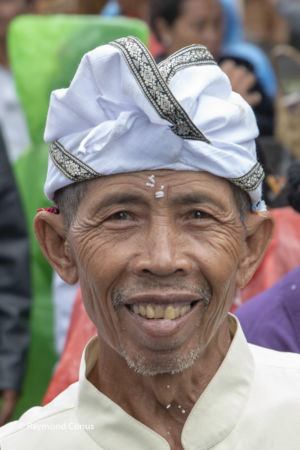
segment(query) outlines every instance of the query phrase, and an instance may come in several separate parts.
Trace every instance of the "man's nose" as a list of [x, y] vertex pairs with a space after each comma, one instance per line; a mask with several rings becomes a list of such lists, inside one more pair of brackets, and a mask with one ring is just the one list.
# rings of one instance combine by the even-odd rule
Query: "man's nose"
[[152, 228], [145, 238], [142, 244], [143, 248], [140, 253], [136, 256], [132, 262], [132, 268], [135, 273], [140, 275], [146, 273], [164, 277], [175, 274], [180, 274], [185, 275], [191, 272], [193, 265], [193, 261], [190, 255], [185, 251], [184, 240], [183, 236], [171, 227], [165, 224], [152, 227]]

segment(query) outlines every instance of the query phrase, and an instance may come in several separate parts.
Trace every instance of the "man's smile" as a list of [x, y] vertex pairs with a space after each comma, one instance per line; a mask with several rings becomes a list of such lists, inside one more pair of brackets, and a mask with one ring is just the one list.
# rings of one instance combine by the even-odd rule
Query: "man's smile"
[[136, 314], [137, 314], [148, 319], [166, 319], [173, 320], [186, 314], [191, 308], [191, 304], [182, 305], [184, 306], [158, 304], [139, 304], [129, 305], [130, 310]]
[[199, 321], [199, 306], [206, 306], [209, 302], [208, 298], [205, 300], [194, 294], [186, 293], [163, 295], [156, 294], [154, 295], [144, 294], [134, 295], [129, 298], [123, 303], [124, 311], [129, 312], [125, 316], [129, 322], [131, 327], [138, 329], [141, 332], [151, 338], [167, 338], [173, 336], [190, 322]]
[[126, 302], [126, 307], [134, 314], [150, 320], [174, 320], [187, 314], [191, 309], [194, 306], [199, 302], [199, 298], [195, 298], [195, 295], [187, 294], [152, 295], [140, 295], [132, 297]]

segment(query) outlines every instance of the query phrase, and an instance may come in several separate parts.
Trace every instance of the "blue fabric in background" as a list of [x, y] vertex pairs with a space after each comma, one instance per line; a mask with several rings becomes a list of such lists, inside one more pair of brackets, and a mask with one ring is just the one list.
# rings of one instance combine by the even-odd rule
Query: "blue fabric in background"
[[264, 52], [256, 45], [249, 43], [244, 40], [244, 35], [242, 22], [237, 5], [235, 0], [220, 0], [225, 14], [225, 25], [226, 29], [222, 51], [222, 55], [245, 59], [253, 66], [255, 73], [264, 90], [269, 97], [273, 99], [275, 97], [277, 90], [277, 85], [274, 71], [268, 58]]
[[111, 17], [122, 14], [121, 13], [121, 10], [117, 0], [109, 0], [105, 5], [101, 11], [101, 15]]

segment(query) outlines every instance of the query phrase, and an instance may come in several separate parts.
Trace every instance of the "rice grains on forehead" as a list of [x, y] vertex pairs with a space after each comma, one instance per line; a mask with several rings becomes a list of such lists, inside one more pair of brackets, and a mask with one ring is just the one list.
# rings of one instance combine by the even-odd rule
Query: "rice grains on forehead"
[[[55, 204], [65, 219], [67, 224], [67, 226], [69, 229], [76, 215], [79, 204], [83, 197], [86, 192], [89, 181], [81, 181], [83, 182], [74, 183], [60, 189], [55, 192], [54, 199]], [[251, 201], [249, 195], [244, 191], [238, 187], [230, 183], [230, 187], [231, 187], [240, 217], [243, 224], [245, 217], [251, 210]]]

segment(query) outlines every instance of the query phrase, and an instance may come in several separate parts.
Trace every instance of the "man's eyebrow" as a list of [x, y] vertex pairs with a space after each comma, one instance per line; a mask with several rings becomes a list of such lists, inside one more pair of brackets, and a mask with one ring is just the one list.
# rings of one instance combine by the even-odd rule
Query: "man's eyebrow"
[[145, 204], [146, 202], [144, 198], [142, 196], [134, 194], [120, 193], [111, 193], [113, 194], [108, 194], [103, 200], [98, 203], [98, 208], [100, 209], [108, 207], [114, 205], [124, 205], [132, 203], [139, 204]]
[[224, 209], [224, 205], [222, 203], [216, 196], [212, 196], [208, 193], [192, 193], [188, 194], [182, 194], [178, 195], [171, 200], [172, 204], [182, 206], [197, 204], [208, 203], [213, 204], [220, 208]]

